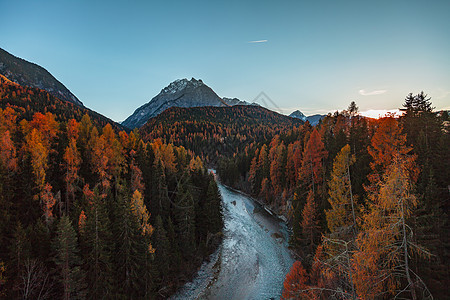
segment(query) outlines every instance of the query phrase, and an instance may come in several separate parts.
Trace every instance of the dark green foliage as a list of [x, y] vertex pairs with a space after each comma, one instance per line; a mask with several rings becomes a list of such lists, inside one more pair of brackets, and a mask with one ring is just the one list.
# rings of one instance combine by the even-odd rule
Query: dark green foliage
[[63, 216], [59, 221], [56, 232], [56, 237], [54, 238], [53, 245], [55, 253], [55, 263], [57, 267], [57, 274], [56, 276], [60, 284], [60, 288], [64, 299], [83, 299], [85, 296], [85, 290], [86, 286], [84, 281], [85, 277], [81, 269], [81, 259], [79, 256], [78, 242], [76, 233], [72, 226], [71, 222], [67, 216]]
[[86, 224], [80, 239], [84, 262], [83, 270], [86, 272], [86, 280], [88, 287], [87, 297], [91, 299], [97, 299], [104, 296], [108, 297], [113, 295], [113, 273], [114, 271], [112, 263], [113, 243], [110, 227], [110, 222], [106, 205], [105, 200], [100, 198], [97, 190], [95, 190], [95, 194], [92, 205], [86, 213]]
[[174, 209], [174, 219], [176, 226], [176, 233], [179, 238], [178, 243], [180, 249], [183, 257], [187, 260], [191, 259], [196, 250], [195, 239], [195, 213], [194, 200], [191, 192], [187, 189], [185, 190], [181, 189], [177, 192], [176, 203]]
[[162, 219], [158, 214], [155, 221], [155, 231], [152, 238], [154, 246], [156, 250], [155, 254], [155, 263], [160, 274], [161, 279], [164, 281], [166, 277], [169, 273], [169, 269], [171, 262], [170, 257], [171, 247]]

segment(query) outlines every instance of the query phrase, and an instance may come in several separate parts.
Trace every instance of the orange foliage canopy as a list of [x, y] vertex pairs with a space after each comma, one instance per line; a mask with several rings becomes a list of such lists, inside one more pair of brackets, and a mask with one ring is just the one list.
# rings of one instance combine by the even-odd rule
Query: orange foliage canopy
[[308, 287], [307, 283], [309, 279], [306, 271], [303, 267], [301, 261], [296, 261], [293, 265], [290, 271], [286, 276], [285, 280], [283, 284], [284, 288], [282, 295], [282, 299], [297, 299], [301, 298], [302, 294]]

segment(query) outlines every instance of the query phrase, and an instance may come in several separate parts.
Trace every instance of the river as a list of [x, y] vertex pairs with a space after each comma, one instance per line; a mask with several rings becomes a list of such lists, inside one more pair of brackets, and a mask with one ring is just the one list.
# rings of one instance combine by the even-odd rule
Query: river
[[279, 299], [282, 291], [284, 278], [292, 266], [294, 260], [288, 248], [288, 232], [285, 223], [268, 212], [252, 199], [247, 196], [226, 187], [218, 182], [219, 189], [223, 199], [224, 221], [225, 225], [223, 242], [216, 252], [210, 256], [210, 260], [202, 265], [193, 281], [186, 284], [172, 299]]

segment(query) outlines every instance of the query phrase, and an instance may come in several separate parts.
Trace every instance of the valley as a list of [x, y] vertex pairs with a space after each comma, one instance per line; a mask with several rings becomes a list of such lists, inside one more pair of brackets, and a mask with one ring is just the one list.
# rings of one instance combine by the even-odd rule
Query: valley
[[222, 244], [214, 254], [210, 257], [211, 261], [203, 264], [193, 281], [188, 283], [170, 299], [278, 299], [281, 295], [283, 284], [283, 279], [290, 269], [294, 261], [288, 246], [289, 234], [285, 223], [269, 213], [252, 199], [245, 195], [220, 184], [219, 189], [222, 196], [224, 212], [224, 236]]
[[[200, 79], [176, 79], [120, 124], [88, 108], [44, 68], [16, 57], [0, 49], [0, 299], [96, 299], [103, 298], [168, 299], [366, 299], [379, 298], [446, 299], [449, 280], [449, 233], [450, 119], [449, 110], [436, 110], [429, 96], [423, 92], [408, 94], [396, 104], [402, 113], [370, 118], [361, 114], [355, 100], [346, 108], [333, 113], [306, 116], [298, 109], [288, 116], [237, 98], [221, 98]], [[361, 94], [373, 96], [387, 92], [360, 90]], [[213, 175], [208, 168], [217, 169]]]

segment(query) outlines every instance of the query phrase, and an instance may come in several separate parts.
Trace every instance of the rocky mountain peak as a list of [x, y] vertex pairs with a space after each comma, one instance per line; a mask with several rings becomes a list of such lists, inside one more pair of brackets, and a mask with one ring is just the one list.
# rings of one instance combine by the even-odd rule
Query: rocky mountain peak
[[201, 79], [197, 80], [195, 78], [191, 78], [191, 81], [185, 78], [183, 79], [178, 79], [169, 84], [168, 86], [163, 89], [162, 89], [160, 93], [165, 94], [174, 94], [183, 90], [187, 88], [196, 88], [204, 85], [203, 81]]
[[248, 103], [235, 98], [231, 99], [227, 98], [221, 98], [209, 87], [200, 79], [191, 78], [190, 80], [185, 78], [175, 80], [166, 87], [148, 103], [140, 107], [121, 124], [131, 129], [144, 125], [150, 118], [154, 117], [171, 107], [193, 107], [216, 106], [214, 107], [241, 105], [247, 105]]
[[307, 118], [301, 111], [297, 110], [293, 112], [288, 116], [295, 118], [302, 119], [300, 120], [306, 121]]

